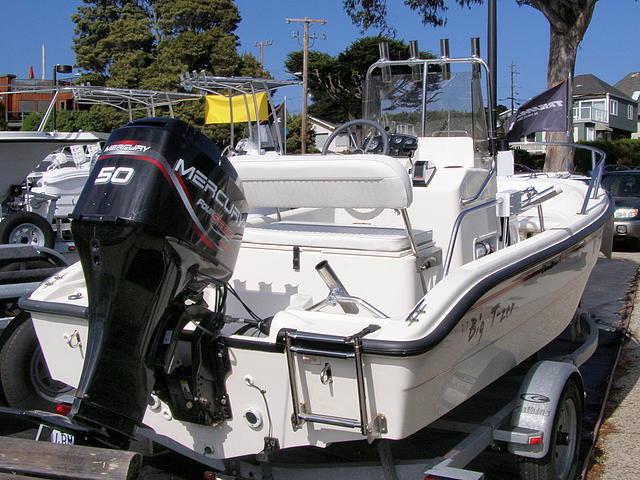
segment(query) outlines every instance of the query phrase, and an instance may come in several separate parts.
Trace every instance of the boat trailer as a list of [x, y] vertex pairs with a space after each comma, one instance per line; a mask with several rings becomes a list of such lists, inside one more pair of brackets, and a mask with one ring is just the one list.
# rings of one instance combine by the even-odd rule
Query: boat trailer
[[[583, 387], [579, 366], [586, 362], [597, 348], [598, 328], [591, 316], [582, 311], [571, 326], [555, 341], [561, 345], [545, 347], [539, 354], [543, 359], [530, 366], [525, 375], [521, 365], [496, 382], [414, 436], [398, 441], [379, 439], [374, 441], [378, 461], [313, 464], [280, 461], [277, 449], [265, 448], [259, 464], [244, 462], [241, 458], [225, 461], [209, 459], [209, 464], [202, 467], [205, 478], [269, 480], [303, 480], [383, 478], [387, 480], [421, 479], [430, 480], [483, 480], [486, 474], [466, 468], [469, 464], [487, 449], [511, 453], [536, 463], [550, 455], [560, 456], [560, 467], [570, 470], [572, 479], [577, 466], [576, 454], [567, 452], [578, 449], [582, 411]], [[26, 478], [80, 478], [89, 480], [98, 478], [127, 479], [145, 478], [139, 475], [143, 457], [139, 453], [86, 446], [49, 443], [39, 429], [39, 441], [0, 437], [0, 479], [4, 472]], [[68, 421], [64, 416], [50, 413], [0, 408], [0, 416], [16, 416], [35, 425], [45, 424], [63, 430]], [[573, 421], [567, 422], [567, 398], [579, 399], [573, 411]], [[148, 441], [160, 440], [153, 430], [141, 428], [138, 433]], [[407, 448], [413, 449], [412, 459], [403, 461], [401, 451]], [[233, 473], [229, 475], [205, 471], [207, 467]], [[565, 426], [559, 426], [558, 417], [562, 417], [563, 424], [572, 427], [574, 431], [565, 431]], [[484, 418], [476, 418], [479, 411], [493, 412]], [[416, 458], [415, 451], [424, 448], [424, 457]], [[193, 460], [203, 462], [203, 456], [192, 456]], [[191, 452], [185, 448], [181, 453], [188, 457]], [[503, 404], [496, 402], [496, 395], [503, 398]], [[435, 442], [440, 451], [431, 451]], [[522, 478], [538, 478], [521, 473]], [[83, 435], [76, 430], [76, 437], [80, 439]], [[567, 391], [573, 391], [573, 397], [567, 395]], [[511, 393], [505, 396], [505, 388]], [[505, 385], [495, 386], [504, 381]]]

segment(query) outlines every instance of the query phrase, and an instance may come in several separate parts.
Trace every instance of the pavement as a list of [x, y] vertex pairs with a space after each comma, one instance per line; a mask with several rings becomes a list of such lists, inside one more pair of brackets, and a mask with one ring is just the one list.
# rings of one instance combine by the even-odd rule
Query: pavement
[[629, 480], [640, 479], [640, 419], [638, 413], [640, 409], [640, 362], [640, 295], [636, 295], [640, 264], [640, 253], [629, 247], [622, 245], [615, 249], [611, 260], [600, 258], [584, 295], [584, 306], [590, 311], [597, 311], [597, 319], [602, 328], [613, 327], [627, 329], [627, 340], [623, 343], [609, 398], [606, 404], [597, 442], [591, 456], [591, 465], [586, 480]]

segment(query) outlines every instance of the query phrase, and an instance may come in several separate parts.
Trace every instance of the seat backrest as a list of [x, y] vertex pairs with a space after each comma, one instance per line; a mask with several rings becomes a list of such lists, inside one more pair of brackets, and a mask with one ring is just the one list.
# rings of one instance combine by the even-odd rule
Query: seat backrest
[[385, 208], [398, 209], [407, 208], [412, 202], [412, 183], [406, 170], [396, 159], [379, 155], [273, 156], [275, 157], [246, 155], [230, 158], [241, 180], [246, 198], [250, 208], [274, 207], [279, 208]]
[[477, 167], [474, 149], [473, 139], [470, 137], [420, 137], [418, 140], [418, 146], [414, 154], [413, 159], [423, 161], [429, 161], [438, 168], [451, 167]]

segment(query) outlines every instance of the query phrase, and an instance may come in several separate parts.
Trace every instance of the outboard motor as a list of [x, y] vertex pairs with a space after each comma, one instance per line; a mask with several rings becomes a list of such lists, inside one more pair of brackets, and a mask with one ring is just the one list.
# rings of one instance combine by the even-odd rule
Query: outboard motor
[[[171, 371], [172, 366], [158, 364], [158, 349], [167, 358], [172, 357], [168, 345], [172, 345], [184, 326], [186, 312], [194, 306], [192, 301], [209, 281], [224, 283], [231, 275], [235, 265], [244, 227], [247, 205], [235, 170], [216, 145], [195, 129], [178, 120], [166, 118], [148, 118], [132, 122], [112, 133], [92, 171], [72, 215], [72, 231], [87, 284], [89, 328], [84, 365], [70, 417], [103, 433], [105, 443], [125, 448], [141, 422], [155, 384], [169, 380], [156, 378]], [[210, 398], [201, 400], [208, 404], [195, 409], [194, 419], [206, 417], [207, 422], [229, 415], [214, 406], [217, 401], [225, 405], [224, 390], [209, 388]], [[222, 327], [222, 314], [199, 306], [196, 314], [210, 337]], [[203, 366], [210, 370], [216, 365], [204, 361]], [[199, 341], [201, 358], [204, 348]]]

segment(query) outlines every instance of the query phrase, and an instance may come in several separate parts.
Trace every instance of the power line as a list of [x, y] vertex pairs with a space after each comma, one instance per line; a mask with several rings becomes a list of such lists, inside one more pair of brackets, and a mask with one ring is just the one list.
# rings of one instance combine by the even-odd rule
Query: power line
[[[326, 24], [327, 20], [311, 19], [306, 17], [303, 19], [298, 19], [286, 18], [286, 23], [304, 23], [303, 44], [303, 84], [302, 89], [303, 93], [302, 98], [301, 127], [301, 153], [306, 154], [307, 118], [307, 110], [308, 72], [308, 66], [309, 34], [309, 24], [312, 23]], [[294, 38], [298, 33], [294, 32]], [[313, 39], [319, 38], [314, 35]]]

